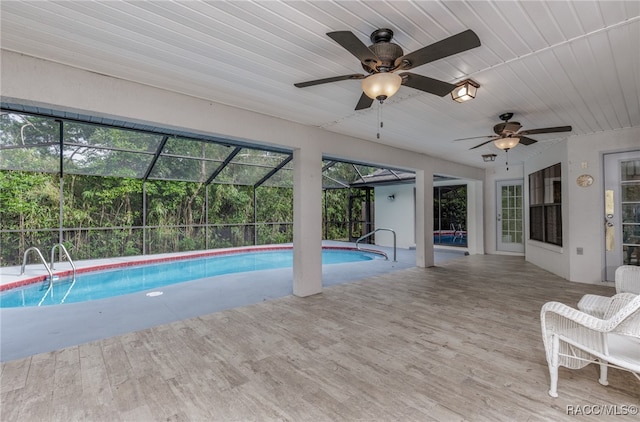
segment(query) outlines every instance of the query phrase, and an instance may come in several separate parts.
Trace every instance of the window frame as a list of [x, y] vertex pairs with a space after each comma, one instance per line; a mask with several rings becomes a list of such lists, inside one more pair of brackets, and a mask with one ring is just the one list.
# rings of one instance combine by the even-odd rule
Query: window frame
[[529, 240], [532, 240], [562, 247], [563, 245], [562, 226], [562, 179], [561, 162], [529, 174]]

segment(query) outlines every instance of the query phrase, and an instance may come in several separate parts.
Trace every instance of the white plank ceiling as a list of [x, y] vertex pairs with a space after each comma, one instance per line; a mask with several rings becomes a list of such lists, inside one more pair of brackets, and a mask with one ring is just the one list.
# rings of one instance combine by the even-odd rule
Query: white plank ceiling
[[[1, 1], [1, 48], [321, 128], [436, 156], [479, 167], [504, 163], [504, 154], [491, 143], [474, 150], [468, 149], [484, 140], [452, 141], [456, 139], [491, 134], [501, 112], [513, 112], [524, 130], [552, 126], [572, 125], [571, 133], [531, 135], [540, 142], [530, 146], [519, 145], [510, 152], [510, 163], [521, 162], [569, 136], [640, 126], [640, 1], [628, 1], [188, 1]], [[393, 29], [395, 42], [407, 53], [471, 28], [480, 38], [482, 46], [412, 69], [416, 73], [453, 83], [470, 77], [481, 85], [476, 99], [463, 104], [404, 86], [384, 103], [381, 139], [377, 140], [378, 105], [362, 111], [353, 110], [361, 94], [360, 81], [349, 80], [299, 89], [293, 83], [364, 71], [357, 59], [326, 35], [327, 31], [349, 30], [369, 46], [369, 35], [377, 28]], [[495, 164], [484, 164], [480, 155], [497, 152], [499, 158]]]

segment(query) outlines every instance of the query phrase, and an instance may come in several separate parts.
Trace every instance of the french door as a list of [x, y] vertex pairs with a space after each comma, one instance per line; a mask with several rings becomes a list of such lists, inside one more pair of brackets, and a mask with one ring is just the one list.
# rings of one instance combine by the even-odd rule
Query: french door
[[523, 207], [523, 180], [515, 181], [497, 181], [497, 213], [496, 217], [497, 239], [496, 249], [500, 251], [515, 252], [524, 253]]
[[604, 155], [604, 193], [605, 269], [605, 280], [613, 281], [616, 268], [621, 265], [640, 265], [640, 150], [623, 153], [609, 154]]

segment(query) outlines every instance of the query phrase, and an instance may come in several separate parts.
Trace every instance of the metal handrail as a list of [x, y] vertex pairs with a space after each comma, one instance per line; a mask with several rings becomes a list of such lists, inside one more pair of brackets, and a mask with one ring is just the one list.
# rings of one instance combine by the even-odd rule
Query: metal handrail
[[31, 247], [24, 251], [23, 260], [20, 276], [24, 274], [27, 260], [28, 253], [31, 251], [36, 251], [41, 260], [50, 276], [50, 280], [54, 279], [53, 278], [53, 274], [50, 268], [39, 249], [36, 247]]
[[360, 249], [359, 244], [360, 241], [365, 239], [375, 234], [376, 232], [381, 231], [389, 231], [393, 233], [393, 261], [397, 263], [396, 242], [396, 234], [394, 230], [387, 228], [378, 228], [374, 230], [373, 231], [366, 234], [357, 239], [355, 243], [357, 249]]
[[73, 281], [75, 281], [76, 273], [76, 268], [70, 256], [70, 255], [65, 247], [62, 243], [58, 243], [53, 246], [51, 250], [51, 262], [50, 267], [53, 271], [54, 267], [54, 264], [55, 250], [57, 247], [61, 248], [65, 255], [66, 255], [67, 259], [71, 266], [73, 271]]

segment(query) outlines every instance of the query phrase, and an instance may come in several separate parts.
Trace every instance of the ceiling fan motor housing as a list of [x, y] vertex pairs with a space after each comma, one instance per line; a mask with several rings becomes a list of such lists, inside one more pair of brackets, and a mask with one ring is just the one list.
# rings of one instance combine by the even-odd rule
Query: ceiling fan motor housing
[[395, 61], [398, 58], [404, 55], [402, 48], [396, 44], [390, 42], [393, 36], [393, 31], [389, 29], [384, 28], [376, 30], [372, 33], [370, 38], [373, 43], [369, 48], [380, 60], [379, 64], [374, 63], [368, 64], [363, 63], [363, 68], [370, 73], [373, 71], [385, 72], [393, 70]]
[[514, 113], [510, 112], [506, 112], [508, 113], [504, 113], [499, 116], [500, 119], [506, 122], [512, 118]]
[[510, 136], [514, 134], [521, 128], [521, 124], [518, 122], [507, 122], [503, 123], [499, 123], [495, 125], [493, 129], [496, 134], [504, 137], [506, 136]]

